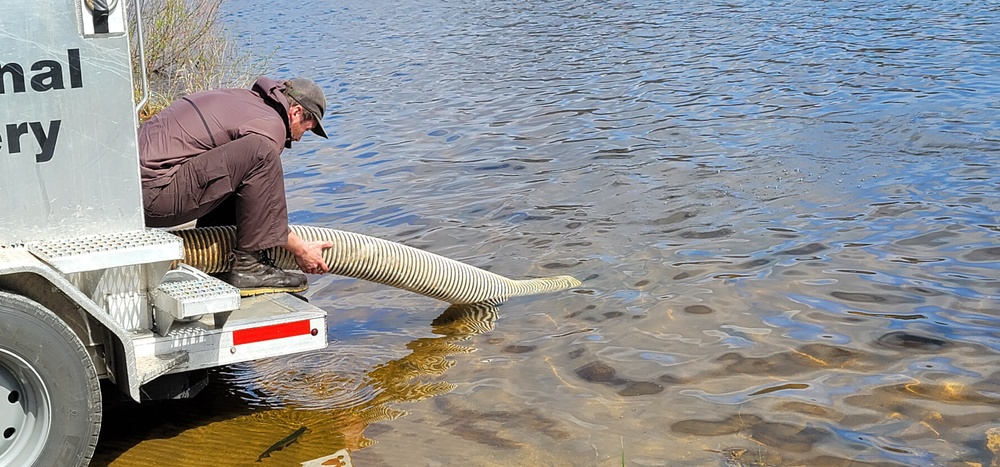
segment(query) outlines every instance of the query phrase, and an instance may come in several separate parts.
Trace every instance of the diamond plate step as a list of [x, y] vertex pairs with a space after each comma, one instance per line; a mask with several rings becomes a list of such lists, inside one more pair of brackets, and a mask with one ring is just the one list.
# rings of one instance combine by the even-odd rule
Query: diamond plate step
[[177, 260], [183, 258], [183, 243], [179, 237], [162, 230], [151, 229], [95, 235], [90, 235], [72, 238], [32, 242], [25, 245], [33, 254], [65, 274], [98, 270], [130, 265]]
[[168, 272], [159, 286], [152, 292], [152, 303], [154, 307], [157, 332], [162, 336], [166, 336], [175, 321], [186, 321], [198, 319], [203, 315], [230, 312], [239, 308], [241, 303], [240, 293], [238, 289], [195, 268], [182, 264], [178, 268]]
[[184, 350], [180, 350], [159, 355], [148, 356], [145, 358], [136, 358], [136, 370], [141, 381], [150, 381], [166, 373], [180, 365], [186, 364], [190, 361], [188, 352]]
[[154, 306], [173, 315], [176, 319], [181, 319], [195, 316], [233, 310], [239, 307], [240, 297], [238, 289], [216, 279], [206, 280], [200, 279], [166, 283], [161, 285], [154, 292]]

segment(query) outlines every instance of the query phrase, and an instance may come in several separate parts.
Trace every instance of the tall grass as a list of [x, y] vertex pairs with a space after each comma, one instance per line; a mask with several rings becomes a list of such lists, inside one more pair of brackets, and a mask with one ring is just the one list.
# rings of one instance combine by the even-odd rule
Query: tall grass
[[[248, 87], [255, 79], [266, 71], [269, 56], [260, 56], [244, 51], [223, 27], [220, 10], [223, 0], [129, 0], [129, 8], [141, 7], [146, 67], [145, 71], [150, 81], [150, 99], [139, 113], [140, 120], [144, 121], [180, 97], [198, 91], [228, 87]], [[131, 28], [134, 72], [138, 73], [140, 69], [135, 19], [133, 14]]]

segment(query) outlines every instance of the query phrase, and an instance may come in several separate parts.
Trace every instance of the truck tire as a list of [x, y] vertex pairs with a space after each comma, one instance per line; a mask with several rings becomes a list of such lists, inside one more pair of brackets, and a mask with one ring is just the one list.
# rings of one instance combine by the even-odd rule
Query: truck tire
[[97, 443], [102, 415], [100, 383], [93, 363], [80, 339], [60, 318], [37, 303], [21, 296], [0, 292], [0, 466], [84, 466], [89, 463]]

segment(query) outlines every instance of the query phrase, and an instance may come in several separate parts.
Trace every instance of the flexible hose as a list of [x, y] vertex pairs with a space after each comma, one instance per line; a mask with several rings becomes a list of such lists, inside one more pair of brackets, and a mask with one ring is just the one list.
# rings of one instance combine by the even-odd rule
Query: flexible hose
[[[454, 304], [499, 304], [512, 297], [562, 290], [580, 285], [580, 281], [570, 276], [558, 276], [521, 280], [514, 280], [428, 252], [393, 242], [355, 233], [320, 227], [293, 225], [291, 230], [306, 241], [330, 241], [335, 245], [325, 250], [323, 254], [331, 273], [369, 281], [402, 289]], [[184, 239], [184, 262], [209, 274], [224, 272], [230, 268], [229, 254], [235, 246], [235, 226], [186, 229], [171, 232]], [[298, 269], [294, 256], [283, 248], [275, 247], [269, 251], [277, 267], [285, 269]]]

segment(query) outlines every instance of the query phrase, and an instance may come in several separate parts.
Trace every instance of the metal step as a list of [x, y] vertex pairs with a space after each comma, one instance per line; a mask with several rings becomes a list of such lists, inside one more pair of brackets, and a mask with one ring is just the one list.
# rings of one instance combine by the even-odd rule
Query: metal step
[[[165, 274], [163, 281], [152, 293], [152, 301], [155, 317], [155, 330], [162, 336], [167, 335], [175, 322], [182, 322], [197, 319], [203, 315], [229, 312], [240, 307], [240, 294], [238, 289], [195, 268], [183, 264]], [[215, 319], [217, 328], [225, 323], [226, 314]]]
[[65, 274], [98, 270], [124, 266], [183, 259], [183, 243], [179, 237], [162, 230], [151, 229], [94, 235], [89, 235], [72, 238], [31, 242], [25, 245], [33, 254]]
[[137, 372], [141, 380], [146, 381], [150, 381], [166, 373], [177, 366], [188, 361], [188, 355], [186, 351], [181, 350], [161, 355], [156, 355], [150, 358], [136, 359]]

